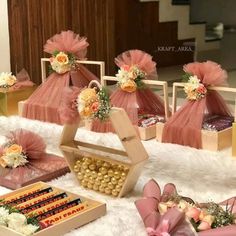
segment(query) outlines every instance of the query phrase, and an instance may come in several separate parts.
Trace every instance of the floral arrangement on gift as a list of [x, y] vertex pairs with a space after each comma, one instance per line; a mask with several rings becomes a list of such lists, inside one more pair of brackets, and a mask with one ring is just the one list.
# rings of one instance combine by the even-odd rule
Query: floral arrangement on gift
[[51, 58], [50, 59], [50, 70], [57, 72], [59, 74], [63, 74], [69, 71], [74, 67], [76, 66], [76, 58], [74, 54], [70, 53], [68, 53], [60, 51], [54, 51]]
[[144, 84], [142, 81], [147, 75], [146, 73], [137, 66], [135, 65], [130, 66], [128, 65], [124, 65], [119, 69], [117, 74], [116, 75], [117, 78], [119, 82], [118, 83], [118, 84], [122, 90], [123, 90], [130, 93], [134, 92], [138, 88], [140, 88], [144, 86]]
[[92, 88], [87, 88], [83, 90], [82, 90], [77, 99], [77, 109], [81, 117], [86, 119], [90, 119], [97, 118], [102, 121], [106, 120], [108, 118], [109, 114], [111, 108], [109, 98], [107, 91], [103, 88], [100, 91], [96, 92], [96, 90]]
[[0, 225], [3, 226], [7, 227], [20, 233], [27, 236], [31, 235], [40, 229], [40, 226], [38, 221], [34, 218], [26, 217], [25, 215], [21, 214], [19, 210], [15, 208], [8, 205], [4, 204], [0, 202]]
[[158, 204], [158, 209], [161, 215], [164, 215], [169, 209], [177, 207], [180, 211], [184, 212], [188, 220], [189, 220], [196, 231], [197, 232], [203, 231], [216, 228], [223, 227], [228, 225], [232, 225], [236, 223], [236, 214], [232, 213], [233, 206], [226, 206], [224, 210], [223, 207], [216, 203], [212, 202], [201, 204], [193, 203], [195, 202], [185, 200], [185, 198], [175, 193], [169, 196], [165, 201]]
[[152, 178], [145, 186], [143, 192], [143, 198], [136, 201], [135, 203], [140, 215], [144, 222], [147, 232], [149, 236], [197, 236], [234, 236], [236, 231], [236, 210], [234, 206], [236, 198], [234, 197], [218, 204], [213, 202], [205, 203], [195, 203], [192, 199], [185, 197], [179, 195], [174, 184], [166, 184], [162, 194], [159, 186]]
[[184, 87], [184, 92], [186, 93], [187, 97], [187, 99], [192, 100], [198, 100], [206, 96], [207, 91], [206, 87], [202, 84], [196, 75], [193, 75], [186, 73], [184, 77], [186, 80], [187, 78], [187, 82]]
[[0, 153], [0, 165], [4, 168], [8, 167], [9, 168], [16, 168], [19, 166], [23, 166], [28, 162], [26, 154], [23, 151], [22, 146], [16, 144], [8, 143], [4, 146], [6, 147]]
[[8, 88], [14, 85], [17, 81], [16, 77], [13, 75], [11, 74], [13, 73], [2, 72], [0, 75], [0, 88]]

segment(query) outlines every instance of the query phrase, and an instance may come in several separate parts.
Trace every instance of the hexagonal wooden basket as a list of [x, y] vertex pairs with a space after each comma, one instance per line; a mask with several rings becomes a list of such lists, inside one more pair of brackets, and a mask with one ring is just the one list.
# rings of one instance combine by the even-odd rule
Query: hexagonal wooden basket
[[[148, 155], [143, 145], [125, 111], [119, 108], [112, 108], [110, 113], [109, 118], [124, 148], [124, 151], [112, 148], [74, 140], [78, 128], [80, 124], [65, 125], [63, 130], [60, 147], [68, 163], [71, 170], [79, 180], [82, 185], [91, 189], [117, 197], [121, 197], [125, 195], [133, 189], [140, 175], [145, 162], [148, 158]], [[90, 165], [92, 159], [94, 164]]]

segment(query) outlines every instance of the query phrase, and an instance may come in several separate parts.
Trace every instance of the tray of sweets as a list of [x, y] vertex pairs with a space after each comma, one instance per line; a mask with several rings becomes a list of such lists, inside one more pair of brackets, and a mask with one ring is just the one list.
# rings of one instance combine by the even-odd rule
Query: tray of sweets
[[2, 220], [0, 227], [0, 235], [16, 236], [25, 235], [38, 235], [43, 236], [50, 235], [63, 235], [73, 229], [77, 228], [106, 214], [106, 204], [75, 194], [69, 192], [49, 185], [43, 182], [38, 182], [0, 197], [0, 221]]

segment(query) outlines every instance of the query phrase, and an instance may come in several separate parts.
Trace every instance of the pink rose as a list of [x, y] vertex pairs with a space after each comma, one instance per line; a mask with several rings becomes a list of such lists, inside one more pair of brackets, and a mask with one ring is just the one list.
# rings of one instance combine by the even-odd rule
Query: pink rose
[[126, 71], [129, 71], [130, 67], [129, 65], [125, 65], [121, 67]]
[[201, 231], [207, 230], [211, 229], [211, 228], [210, 224], [204, 221], [202, 221], [198, 227], [198, 230]]
[[190, 220], [191, 218], [194, 219], [195, 222], [198, 222], [199, 221], [199, 217], [201, 212], [198, 208], [191, 207], [186, 211], [186, 215]]
[[204, 95], [205, 93], [206, 95], [207, 90], [204, 85], [200, 85], [197, 89], [197, 92]]
[[93, 112], [97, 112], [99, 107], [99, 102], [94, 102], [91, 107], [91, 108]]

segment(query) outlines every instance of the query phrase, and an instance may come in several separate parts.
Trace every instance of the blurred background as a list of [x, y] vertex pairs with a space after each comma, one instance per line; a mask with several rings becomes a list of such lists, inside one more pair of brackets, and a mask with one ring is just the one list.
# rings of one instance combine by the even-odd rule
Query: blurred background
[[[33, 81], [39, 84], [41, 80], [40, 58], [49, 56], [43, 52], [43, 46], [47, 39], [62, 30], [72, 30], [82, 36], [86, 36], [90, 45], [87, 56], [88, 60], [104, 60], [106, 64], [106, 75], [114, 75], [117, 69], [114, 64], [114, 57], [125, 50], [137, 48], [146, 51], [152, 55], [157, 64], [159, 79], [169, 81], [169, 83], [180, 80], [182, 73], [182, 65], [192, 61], [213, 60], [221, 64], [229, 73], [229, 79], [230, 85], [236, 87], [234, 80], [236, 65], [236, 17], [236, 0], [39, 0], [1, 0], [0, 5], [1, 21], [0, 19], [1, 35], [0, 49], [2, 53], [0, 71], [11, 71], [15, 73], [24, 67], [28, 71]], [[96, 73], [96, 68], [91, 69]]]

